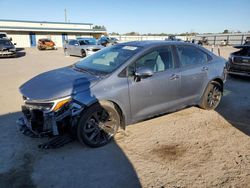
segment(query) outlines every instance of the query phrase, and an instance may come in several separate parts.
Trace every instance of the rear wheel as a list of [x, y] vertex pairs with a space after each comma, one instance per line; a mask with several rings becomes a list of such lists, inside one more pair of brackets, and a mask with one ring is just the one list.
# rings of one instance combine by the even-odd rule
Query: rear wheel
[[78, 139], [82, 144], [86, 144], [91, 147], [99, 147], [104, 145], [110, 142], [110, 141], [116, 133], [120, 125], [120, 116], [113, 103], [109, 102], [100, 102], [102, 103], [97, 103], [88, 108], [83, 114], [80, 119], [78, 124], [77, 131], [77, 135]]
[[208, 85], [203, 95], [201, 102], [199, 106], [204, 109], [208, 110], [212, 110], [216, 108], [219, 104], [222, 96], [222, 86], [218, 83], [217, 82], [213, 82]]

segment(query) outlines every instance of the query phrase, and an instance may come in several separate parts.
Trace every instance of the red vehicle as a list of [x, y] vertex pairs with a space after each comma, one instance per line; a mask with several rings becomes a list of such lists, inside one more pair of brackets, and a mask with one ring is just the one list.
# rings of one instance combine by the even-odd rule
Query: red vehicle
[[50, 49], [55, 50], [57, 49], [55, 43], [50, 39], [45, 38], [43, 39], [39, 39], [38, 42], [37, 48], [40, 50], [46, 50]]

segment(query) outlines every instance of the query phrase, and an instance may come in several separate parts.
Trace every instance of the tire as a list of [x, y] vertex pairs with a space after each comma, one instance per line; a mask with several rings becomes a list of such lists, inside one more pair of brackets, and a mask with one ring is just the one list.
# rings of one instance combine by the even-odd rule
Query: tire
[[64, 52], [65, 56], [70, 56], [66, 48], [65, 47]]
[[86, 57], [86, 53], [85, 50], [81, 50], [81, 56], [82, 58]]
[[209, 110], [213, 110], [219, 105], [222, 95], [222, 87], [219, 83], [215, 82], [211, 82], [213, 83], [209, 83], [202, 97], [201, 102], [199, 106], [204, 109]]
[[113, 137], [116, 133], [117, 132], [120, 125], [120, 115], [118, 111], [116, 109], [113, 103], [104, 101], [106, 102], [97, 103], [89, 107], [82, 115], [79, 120], [77, 128], [77, 137], [80, 143], [84, 145], [86, 144], [87, 145], [91, 147], [99, 147], [105, 145], [111, 141]]

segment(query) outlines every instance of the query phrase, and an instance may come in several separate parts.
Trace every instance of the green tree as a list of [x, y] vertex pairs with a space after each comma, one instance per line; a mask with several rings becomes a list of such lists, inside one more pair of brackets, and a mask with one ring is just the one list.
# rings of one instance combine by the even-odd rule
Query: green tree
[[225, 34], [229, 33], [229, 30], [227, 29], [226, 28], [223, 32], [223, 34]]

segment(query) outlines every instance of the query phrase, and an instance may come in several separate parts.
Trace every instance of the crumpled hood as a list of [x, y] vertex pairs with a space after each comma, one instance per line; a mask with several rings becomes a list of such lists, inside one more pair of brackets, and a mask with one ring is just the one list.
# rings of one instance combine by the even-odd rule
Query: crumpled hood
[[98, 76], [92, 75], [86, 72], [79, 71], [71, 67], [66, 67], [54, 70], [43, 73], [33, 78], [25, 83], [19, 88], [22, 95], [26, 97], [30, 100], [36, 100], [43, 101], [56, 99], [71, 95], [76, 92], [86, 91], [90, 89], [98, 80]]

